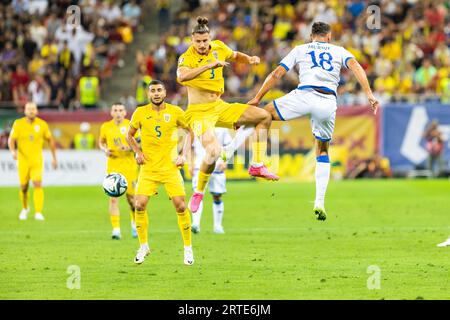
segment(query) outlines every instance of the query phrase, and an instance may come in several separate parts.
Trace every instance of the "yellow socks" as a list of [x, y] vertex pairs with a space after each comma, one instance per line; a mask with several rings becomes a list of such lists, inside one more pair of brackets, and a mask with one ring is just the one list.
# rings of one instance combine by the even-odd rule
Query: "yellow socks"
[[177, 212], [179, 229], [180, 229], [183, 240], [184, 246], [191, 246], [191, 218], [188, 209], [186, 209], [183, 213]]
[[139, 242], [142, 246], [148, 243], [148, 215], [146, 210], [140, 211], [136, 210], [135, 213], [135, 218], [136, 228], [138, 235]]
[[22, 190], [19, 190], [19, 195], [23, 210], [24, 209], [28, 209], [28, 191], [24, 193]]
[[110, 215], [111, 224], [114, 230], [115, 229], [120, 229], [120, 216], [118, 215]]
[[253, 142], [252, 145], [252, 155], [253, 155], [252, 159], [252, 163], [254, 164], [258, 164], [262, 165], [264, 163], [264, 159], [266, 155], [267, 149], [267, 141], [261, 142]]
[[39, 188], [34, 188], [34, 191], [33, 195], [35, 211], [37, 213], [42, 213], [44, 200], [44, 195], [43, 188], [41, 187]]
[[203, 173], [205, 172], [200, 171], [198, 177], [198, 182], [196, 192], [199, 192], [204, 193], [206, 186], [207, 183], [209, 179], [211, 174]]
[[135, 223], [135, 212], [134, 211], [130, 211], [130, 218], [132, 223]]

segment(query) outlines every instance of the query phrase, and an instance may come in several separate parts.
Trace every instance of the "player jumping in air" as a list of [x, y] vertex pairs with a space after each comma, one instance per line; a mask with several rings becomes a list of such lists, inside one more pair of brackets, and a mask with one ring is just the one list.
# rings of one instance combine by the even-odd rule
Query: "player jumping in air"
[[[213, 197], [213, 209], [214, 233], [223, 235], [224, 231], [222, 224], [224, 209], [224, 204], [221, 196], [226, 192], [226, 173], [225, 175], [226, 164], [221, 157], [216, 162], [215, 168], [210, 177], [208, 188]], [[194, 192], [197, 185], [200, 168], [203, 159], [205, 155], [205, 151], [199, 139], [196, 137], [193, 145], [194, 157], [190, 157], [193, 161], [191, 167], [193, 171], [192, 176], [192, 185]], [[214, 130], [218, 142], [221, 147], [226, 147], [231, 143], [232, 139], [228, 129], [219, 127]], [[200, 233], [200, 224], [203, 207], [203, 202], [201, 202], [199, 209], [193, 217], [192, 228], [192, 232], [196, 233]]]
[[44, 198], [44, 194], [42, 186], [43, 160], [43, 147], [44, 141], [48, 142], [51, 150], [52, 158], [52, 165], [53, 169], [57, 169], [56, 147], [48, 125], [45, 121], [37, 117], [38, 111], [37, 107], [35, 103], [30, 102], [25, 105], [25, 117], [15, 120], [8, 142], [8, 146], [14, 159], [17, 160], [20, 184], [20, 198], [22, 205], [22, 209], [19, 216], [19, 220], [26, 220], [29, 212], [28, 197], [28, 190], [30, 179], [34, 188], [33, 196], [36, 220], [44, 220], [42, 213]]
[[299, 70], [299, 83], [298, 87], [283, 97], [276, 99], [264, 108], [271, 113], [273, 120], [285, 121], [309, 115], [311, 122], [312, 132], [316, 140], [316, 167], [315, 171], [316, 187], [316, 196], [314, 210], [318, 220], [326, 220], [324, 201], [330, 174], [330, 164], [328, 152], [330, 142], [334, 128], [337, 105], [336, 98], [336, 91], [340, 77], [340, 70], [342, 66], [350, 69], [357, 79], [368, 98], [371, 107], [375, 115], [379, 104], [372, 92], [365, 72], [352, 54], [342, 47], [331, 44], [331, 30], [328, 24], [321, 22], [316, 22], [312, 25], [311, 42], [297, 46], [282, 60], [279, 65], [265, 80], [262, 86], [254, 98], [247, 103], [257, 106], [266, 93], [293, 67], [298, 66]]
[[[135, 264], [141, 264], [150, 252], [148, 241], [148, 215], [146, 209], [149, 197], [156, 195], [159, 184], [163, 184], [167, 193], [172, 201], [178, 216], [178, 222], [184, 245], [184, 264], [191, 265], [195, 262], [191, 243], [191, 218], [185, 203], [185, 194], [184, 183], [179, 168], [183, 166], [193, 141], [193, 133], [186, 122], [183, 109], [165, 102], [166, 92], [164, 84], [156, 79], [149, 83], [148, 94], [150, 103], [136, 109], [132, 116], [127, 136], [128, 141], [136, 155], [137, 164], [141, 165], [135, 194], [135, 218], [140, 247], [134, 260]], [[180, 155], [177, 151], [178, 135], [177, 132], [179, 127], [189, 132]], [[138, 129], [140, 133], [142, 150], [138, 145], [135, 136]]]
[[180, 57], [177, 72], [177, 79], [182, 85], [187, 87], [188, 95], [188, 108], [186, 112], [186, 119], [189, 125], [194, 131], [195, 135], [200, 137], [206, 152], [198, 177], [198, 185], [190, 201], [190, 208], [193, 213], [197, 212], [203, 197], [206, 185], [218, 159], [222, 151], [214, 132], [214, 126], [232, 128], [242, 125], [248, 125], [255, 126], [256, 136], [256, 141], [253, 146], [253, 160], [249, 170], [249, 174], [256, 177], [262, 177], [269, 180], [279, 180], [278, 176], [269, 172], [263, 161], [267, 147], [267, 133], [271, 124], [271, 115], [266, 111], [256, 107], [238, 103], [227, 103], [220, 99], [224, 91], [223, 67], [228, 66], [227, 60], [253, 65], [260, 63], [260, 58], [256, 56], [249, 56], [243, 53], [234, 51], [219, 40], [211, 41], [210, 32], [208, 26], [208, 19], [201, 17], [197, 18], [198, 24], [192, 29], [192, 45]]
[[[122, 174], [126, 179], [128, 183], [127, 193], [126, 197], [130, 207], [130, 212], [132, 228], [132, 236], [137, 237], [134, 218], [134, 195], [138, 172], [138, 167], [134, 158], [134, 154], [127, 141], [126, 136], [130, 121], [125, 119], [126, 113], [125, 106], [120, 103], [116, 103], [111, 106], [111, 120], [102, 124], [100, 131], [99, 145], [100, 149], [104, 151], [107, 157], [107, 175], [114, 172]], [[112, 227], [112, 239], [121, 239], [120, 224], [119, 198], [109, 197], [109, 210]]]

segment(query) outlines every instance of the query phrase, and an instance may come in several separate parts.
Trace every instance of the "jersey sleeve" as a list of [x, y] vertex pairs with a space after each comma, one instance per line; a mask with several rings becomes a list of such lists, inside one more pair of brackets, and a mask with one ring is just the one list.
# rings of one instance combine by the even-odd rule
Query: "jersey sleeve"
[[11, 138], [17, 140], [19, 136], [19, 126], [17, 122], [18, 121], [14, 121], [11, 131], [10, 136]]
[[50, 139], [52, 136], [49, 126], [45, 121], [44, 124], [44, 132], [43, 132], [45, 140], [46, 139]]
[[192, 68], [192, 64], [191, 62], [192, 60], [189, 54], [185, 53], [181, 55], [178, 60], [178, 67], [185, 67]]
[[229, 60], [229, 59], [233, 58], [234, 52], [234, 51], [223, 42], [219, 40], [216, 40], [217, 42], [224, 51], [225, 55], [225, 60]]
[[294, 67], [298, 62], [299, 51], [298, 47], [296, 47], [290, 51], [288, 55], [283, 58], [279, 64], [281, 66], [287, 70], [285, 71], [288, 71]]
[[140, 114], [139, 109], [140, 111], [139, 107], [133, 114], [130, 121], [129, 126], [135, 129], [139, 129], [141, 124]]
[[181, 108], [178, 110], [177, 121], [177, 126], [183, 128], [188, 128], [189, 126], [185, 117], [185, 113]]
[[347, 63], [349, 59], [354, 58], [355, 58], [353, 54], [344, 48], [341, 49], [342, 55], [341, 53], [342, 59], [342, 64], [346, 67], [344, 68], [348, 68], [348, 67]]

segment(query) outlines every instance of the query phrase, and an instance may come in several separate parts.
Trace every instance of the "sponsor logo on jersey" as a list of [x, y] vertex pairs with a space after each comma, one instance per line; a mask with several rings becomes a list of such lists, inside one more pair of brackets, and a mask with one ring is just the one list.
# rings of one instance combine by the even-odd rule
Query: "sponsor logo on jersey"
[[214, 57], [217, 61], [218, 57], [218, 52], [216, 50], [212, 51], [213, 58]]

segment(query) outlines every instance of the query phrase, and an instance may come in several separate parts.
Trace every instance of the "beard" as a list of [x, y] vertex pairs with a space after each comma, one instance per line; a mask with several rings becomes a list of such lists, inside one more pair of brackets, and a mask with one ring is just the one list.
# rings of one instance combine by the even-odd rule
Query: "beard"
[[151, 101], [152, 103], [153, 104], [157, 106], [160, 106], [163, 102], [164, 104], [164, 99], [161, 99], [161, 101], [157, 103], [158, 102], [154, 102], [156, 101], [152, 99]]

